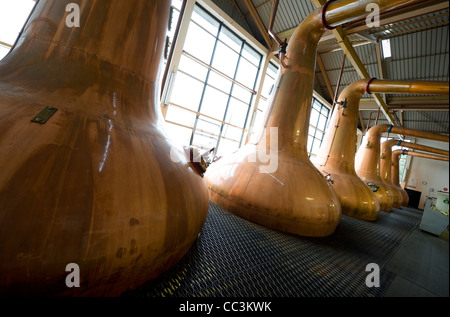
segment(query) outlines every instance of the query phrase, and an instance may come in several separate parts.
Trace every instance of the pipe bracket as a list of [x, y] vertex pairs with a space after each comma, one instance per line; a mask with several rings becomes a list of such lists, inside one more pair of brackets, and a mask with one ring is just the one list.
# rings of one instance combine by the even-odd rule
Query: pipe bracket
[[365, 93], [372, 94], [372, 92], [370, 90], [370, 85], [373, 81], [377, 79], [378, 78], [372, 78], [370, 79], [369, 79], [366, 85], [365, 91], [367, 92]]
[[337, 0], [330, 0], [323, 5], [321, 13], [321, 22], [324, 27], [329, 30], [333, 30], [337, 27], [330, 27], [326, 21], [326, 10], [330, 4]]

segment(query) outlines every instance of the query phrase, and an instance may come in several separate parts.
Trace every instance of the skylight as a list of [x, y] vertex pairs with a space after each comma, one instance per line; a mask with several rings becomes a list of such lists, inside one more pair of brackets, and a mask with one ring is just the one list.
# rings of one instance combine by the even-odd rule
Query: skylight
[[385, 39], [381, 41], [381, 43], [383, 54], [383, 58], [386, 59], [390, 59], [392, 55], [391, 54], [391, 46], [390, 39]]

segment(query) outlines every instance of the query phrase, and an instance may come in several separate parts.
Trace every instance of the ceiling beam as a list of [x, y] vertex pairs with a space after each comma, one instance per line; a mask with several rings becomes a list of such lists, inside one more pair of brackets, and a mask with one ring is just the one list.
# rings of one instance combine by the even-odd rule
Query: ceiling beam
[[361, 124], [362, 130], [363, 135], [366, 134], [366, 130], [364, 122], [361, 111], [358, 111], [359, 116], [359, 120]]
[[270, 49], [272, 48], [272, 41], [269, 35], [268, 31], [261, 20], [259, 15], [251, 0], [243, 0], [246, 5], [252, 18], [256, 25], [259, 31], [263, 37], [267, 45], [267, 48]]
[[376, 51], [377, 60], [377, 64], [380, 77], [379, 79], [384, 79], [384, 70], [383, 59], [382, 57], [380, 45], [377, 43], [375, 47]]
[[[359, 57], [356, 52], [344, 31], [341, 25], [332, 30], [332, 31], [340, 45], [358, 74], [362, 79], [370, 79], [371, 77], [367, 71], [363, 63]], [[396, 122], [389, 110], [387, 105], [384, 101], [380, 94], [373, 94], [373, 96], [379, 106], [387, 119], [391, 124], [395, 125]], [[327, 0], [311, 0], [316, 7], [318, 8], [325, 4]]]

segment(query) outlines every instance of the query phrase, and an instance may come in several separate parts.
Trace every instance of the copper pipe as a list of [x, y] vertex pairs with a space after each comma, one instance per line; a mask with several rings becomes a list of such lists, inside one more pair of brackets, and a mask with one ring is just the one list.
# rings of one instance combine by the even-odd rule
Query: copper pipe
[[[299, 235], [310, 236], [327, 236], [333, 233], [339, 222], [341, 214], [341, 208], [338, 197], [328, 181], [311, 163], [306, 150], [312, 98], [317, 49], [318, 42], [326, 30], [326, 25], [337, 24], [367, 15], [366, 8], [368, 2], [380, 3], [380, 10], [414, 2], [410, 1], [355, 1], [334, 1], [325, 8], [319, 8], [306, 18], [297, 28], [290, 40], [286, 55], [289, 60], [289, 68], [282, 68], [275, 85], [276, 89], [271, 101], [261, 138], [257, 144], [248, 144], [235, 153], [225, 157], [210, 166], [205, 174], [211, 200], [225, 209], [239, 216], [270, 228]], [[271, 144], [271, 138], [275, 140], [278, 144]], [[274, 163], [276, 157], [275, 167], [269, 164]], [[273, 154], [268, 157], [267, 153]]]
[[335, 110], [338, 100], [337, 100], [340, 87], [342, 76], [344, 68], [346, 58], [346, 54], [344, 54], [340, 71], [334, 97], [333, 100], [331, 115], [332, 115]]
[[[165, 39], [168, 25], [170, 0], [83, 1], [80, 7], [81, 27], [66, 26], [65, 9], [70, 0], [48, 0], [39, 2], [22, 36], [13, 51], [0, 62], [0, 203], [0, 295], [8, 296], [117, 296], [126, 290], [136, 287], [168, 270], [187, 253], [196, 239], [205, 221], [209, 206], [208, 193], [204, 182], [184, 156], [183, 150], [172, 146], [162, 129], [162, 118], [159, 102], [160, 77]], [[67, 288], [65, 281], [70, 272], [65, 272], [68, 263], [76, 263], [80, 269], [80, 287]]]
[[[384, 80], [363, 79], [355, 82], [345, 88], [341, 93], [338, 100], [340, 108], [335, 111], [330, 119], [330, 123], [321, 146], [317, 161], [315, 165], [319, 171], [330, 176], [335, 181], [332, 185], [339, 198], [343, 213], [349, 216], [366, 220], [376, 220], [380, 210], [388, 209], [385, 205], [381, 205], [380, 199], [384, 196], [379, 192], [388, 192], [383, 195], [392, 196], [391, 192], [383, 184], [379, 175], [372, 171], [370, 177], [362, 178], [355, 167], [355, 148], [357, 137], [357, 126], [360, 100], [364, 93], [374, 91], [396, 93], [396, 83], [403, 94], [405, 90], [403, 86], [420, 87], [409, 90], [411, 94], [416, 90], [422, 92], [424, 87], [428, 88], [431, 94], [442, 91], [441, 86], [446, 87], [448, 92], [448, 83], [442, 82], [428, 82], [386, 81], [386, 88], [382, 88]], [[365, 142], [360, 146], [364, 148]]]
[[402, 190], [399, 184], [398, 175], [396, 181], [393, 179], [391, 170], [392, 158], [392, 146], [400, 146], [443, 155], [449, 156], [449, 151], [413, 143], [393, 139], [385, 141], [381, 145], [380, 168], [380, 176], [383, 182], [391, 189], [395, 196], [394, 197], [393, 207], [399, 208], [403, 205], [406, 206], [407, 202], [404, 202], [404, 196], [401, 192]]
[[379, 117], [381, 111], [381, 107], [379, 107], [377, 113], [376, 120], [375, 121], [375, 125], [379, 124], [378, 123]]
[[377, 111], [371, 111], [369, 117], [366, 130], [370, 129], [370, 125], [372, 117], [372, 114], [375, 113], [379, 113], [380, 109], [379, 107]]
[[335, 95], [333, 99], [333, 108], [334, 108], [338, 100], [338, 95], [340, 87], [340, 85], [344, 68], [346, 58], [346, 54], [344, 54], [340, 71], [336, 88], [335, 93]]
[[286, 58], [285, 53], [286, 55], [287, 40], [283, 41], [279, 38], [275, 32], [273, 32], [273, 27], [275, 19], [276, 14], [278, 9], [279, 0], [273, 0], [273, 7], [272, 5], [270, 20], [268, 30], [269, 35], [276, 41], [279, 47], [279, 59], [282, 66], [282, 67], [287, 68], [288, 66], [285, 61]]

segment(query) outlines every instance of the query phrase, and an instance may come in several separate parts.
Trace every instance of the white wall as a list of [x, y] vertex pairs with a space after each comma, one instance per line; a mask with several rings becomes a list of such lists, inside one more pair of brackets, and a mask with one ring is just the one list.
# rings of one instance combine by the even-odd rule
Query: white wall
[[[442, 190], [445, 188], [449, 189], [449, 162], [416, 157], [411, 157], [411, 163], [406, 178], [406, 188], [418, 191], [422, 193], [419, 205], [419, 209], [424, 209], [425, 201], [427, 196], [437, 197], [437, 191]], [[440, 149], [449, 150], [449, 144], [447, 143], [423, 139], [417, 139], [415, 143], [429, 146]], [[415, 187], [411, 186], [413, 182], [416, 183]], [[429, 190], [434, 188], [434, 192]]]

